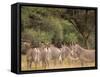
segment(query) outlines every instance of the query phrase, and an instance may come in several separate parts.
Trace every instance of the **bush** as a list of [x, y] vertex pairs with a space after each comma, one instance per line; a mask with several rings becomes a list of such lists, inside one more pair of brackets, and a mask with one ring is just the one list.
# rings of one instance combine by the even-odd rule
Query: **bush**
[[70, 44], [74, 44], [78, 42], [78, 39], [76, 34], [74, 33], [68, 33], [70, 34], [66, 34], [64, 37], [64, 42]]
[[30, 40], [32, 43], [33, 47], [39, 47], [41, 44], [41, 42], [45, 44], [47, 43], [51, 43], [52, 40], [51, 40], [53, 36], [52, 35], [51, 33], [38, 30], [38, 31], [31, 29], [26, 29], [24, 32], [23, 38], [26, 40]]

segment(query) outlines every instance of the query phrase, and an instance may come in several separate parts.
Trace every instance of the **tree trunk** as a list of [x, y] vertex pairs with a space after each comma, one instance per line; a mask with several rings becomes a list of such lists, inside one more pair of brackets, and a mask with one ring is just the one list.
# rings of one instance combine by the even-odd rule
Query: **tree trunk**
[[88, 41], [88, 37], [86, 40], [85, 38], [85, 45], [88, 50], [89, 48]]

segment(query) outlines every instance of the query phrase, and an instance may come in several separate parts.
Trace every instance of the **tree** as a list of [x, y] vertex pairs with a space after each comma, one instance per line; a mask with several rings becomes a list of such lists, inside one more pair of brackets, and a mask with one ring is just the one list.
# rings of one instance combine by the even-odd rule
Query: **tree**
[[[67, 10], [68, 14], [69, 13], [66, 17], [68, 21], [69, 19], [69, 23], [70, 21], [73, 25], [75, 27], [82, 37], [83, 37], [86, 48], [89, 48], [88, 43], [88, 39], [92, 32], [94, 31], [95, 33], [95, 11], [94, 10], [90, 10], [86, 9], [88, 10], [73, 9], [71, 9]], [[69, 11], [70, 12], [68, 12], [68, 11]]]

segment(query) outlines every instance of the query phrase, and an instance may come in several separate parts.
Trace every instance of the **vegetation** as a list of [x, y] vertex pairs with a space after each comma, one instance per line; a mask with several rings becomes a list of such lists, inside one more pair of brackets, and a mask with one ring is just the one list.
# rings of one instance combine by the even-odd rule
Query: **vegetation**
[[86, 48], [95, 48], [95, 12], [94, 10], [76, 9], [67, 9], [53, 8], [37, 7], [28, 7], [24, 6], [21, 8], [21, 12], [22, 28], [22, 39], [25, 40], [30, 40], [32, 43], [34, 47], [36, 47], [40, 46], [41, 42], [45, 43], [46, 44], [48, 43], [56, 45], [57, 47], [61, 47], [62, 44], [73, 44], [78, 43]]

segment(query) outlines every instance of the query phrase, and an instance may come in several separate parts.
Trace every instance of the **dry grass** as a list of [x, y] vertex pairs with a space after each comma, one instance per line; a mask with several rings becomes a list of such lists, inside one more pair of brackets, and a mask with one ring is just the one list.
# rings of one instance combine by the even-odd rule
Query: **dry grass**
[[22, 55], [21, 58], [21, 69], [22, 71], [29, 70], [39, 70], [52, 69], [65, 68], [71, 68], [84, 67], [90, 67], [95, 66], [95, 63], [87, 63], [83, 66], [80, 65], [80, 61], [73, 61], [75, 62], [68, 60], [69, 59], [64, 60], [62, 64], [57, 63], [55, 66], [51, 60], [49, 67], [45, 68], [44, 68], [40, 65], [38, 63], [38, 67], [36, 69], [34, 63], [32, 63], [32, 67], [33, 68], [29, 69], [27, 67], [26, 55]]

